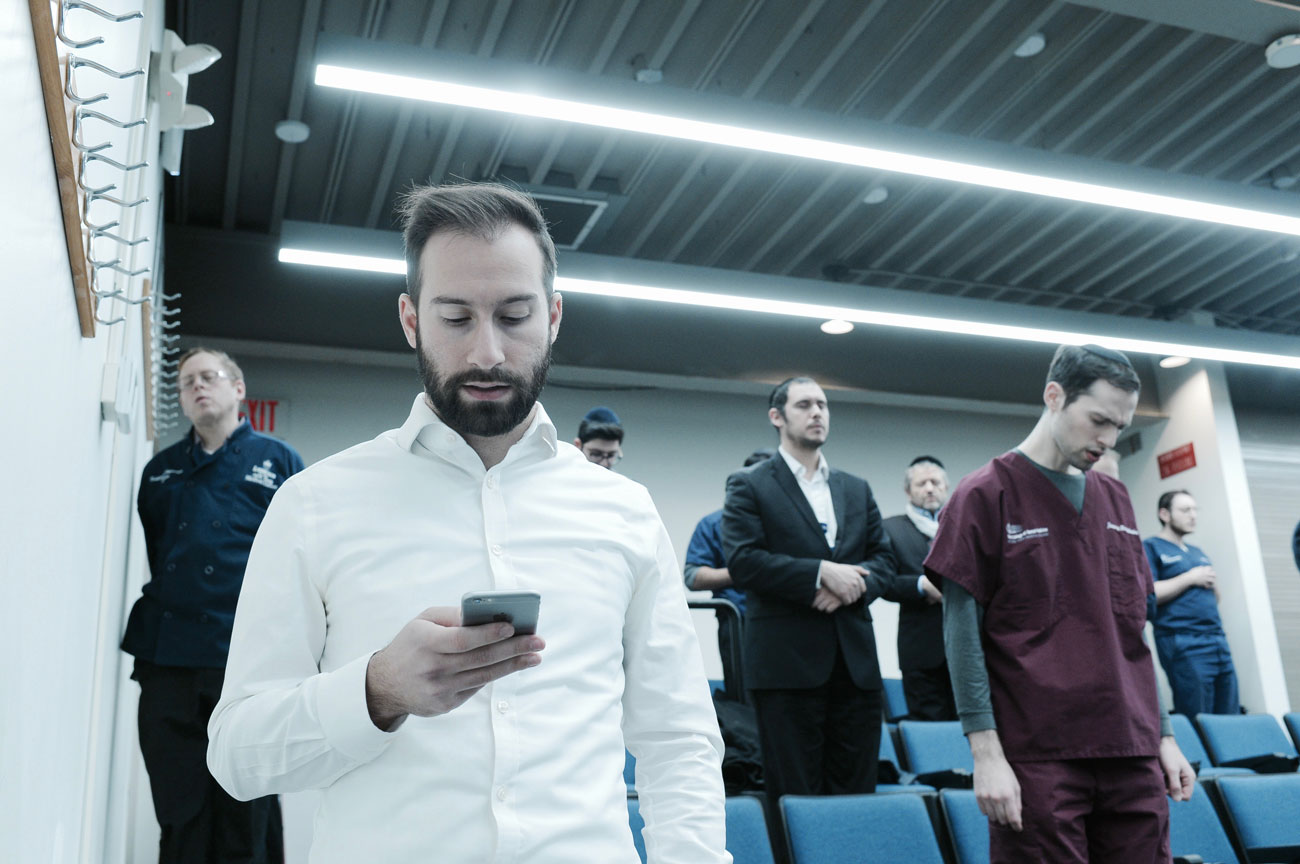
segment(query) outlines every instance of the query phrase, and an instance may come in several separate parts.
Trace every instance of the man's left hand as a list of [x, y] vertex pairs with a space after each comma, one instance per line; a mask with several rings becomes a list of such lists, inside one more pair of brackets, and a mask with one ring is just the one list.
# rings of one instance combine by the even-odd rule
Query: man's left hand
[[932, 605], [937, 604], [942, 602], [942, 594], [934, 584], [926, 576], [921, 576], [919, 582], [920, 588], [928, 604]]
[[843, 605], [840, 599], [826, 588], [820, 588], [816, 591], [812, 605], [814, 609], [828, 614], [834, 612]]
[[1183, 801], [1191, 799], [1195, 786], [1195, 773], [1172, 736], [1161, 737], [1159, 752], [1159, 760], [1166, 779], [1167, 793], [1176, 801]]

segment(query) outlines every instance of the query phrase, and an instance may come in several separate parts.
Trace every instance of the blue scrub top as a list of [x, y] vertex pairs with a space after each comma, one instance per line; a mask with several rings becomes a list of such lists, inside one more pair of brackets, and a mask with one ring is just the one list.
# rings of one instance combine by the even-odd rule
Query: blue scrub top
[[[1157, 606], [1153, 620], [1157, 633], [1222, 633], [1222, 627], [1217, 603], [1213, 589], [1198, 587], [1190, 588], [1169, 602]], [[1200, 548], [1189, 544], [1185, 549], [1160, 537], [1151, 537], [1142, 542], [1154, 579], [1158, 581], [1174, 578], [1197, 566], [1210, 565], [1210, 560]]]
[[224, 668], [237, 601], [253, 539], [273, 496], [286, 478], [304, 469], [300, 456], [286, 443], [253, 431], [245, 420], [215, 453], [206, 454], [192, 431], [183, 440], [157, 454], [144, 469], [137, 501], [152, 578], [131, 611], [121, 649], [141, 659], [165, 666]]
[[[685, 561], [686, 565], [703, 566], [720, 569], [727, 567], [721, 544], [721, 523], [723, 511], [720, 509], [703, 517], [694, 530], [687, 549]], [[743, 592], [732, 587], [712, 591], [714, 597], [728, 600], [737, 606], [743, 616], [745, 608], [745, 598]]]

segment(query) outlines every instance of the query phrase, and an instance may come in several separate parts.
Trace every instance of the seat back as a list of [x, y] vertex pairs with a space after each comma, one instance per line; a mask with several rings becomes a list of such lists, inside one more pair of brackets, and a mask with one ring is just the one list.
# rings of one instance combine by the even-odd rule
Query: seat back
[[897, 678], [882, 678], [885, 715], [888, 722], [897, 722], [905, 717], [909, 711], [906, 701], [902, 680]]
[[1283, 715], [1284, 723], [1291, 737], [1293, 743], [1300, 749], [1300, 713], [1295, 712], [1291, 712]]
[[1273, 716], [1266, 714], [1232, 715], [1203, 714], [1198, 714], [1196, 719], [1203, 735], [1207, 750], [1216, 765], [1241, 759], [1275, 753], [1293, 757], [1297, 755], [1296, 749]]
[[1190, 763], [1199, 763], [1203, 768], [1212, 765], [1209, 755], [1206, 751], [1198, 733], [1192, 723], [1191, 719], [1184, 714], [1169, 714], [1170, 721], [1176, 742], [1180, 750]]
[[990, 860], [988, 818], [980, 811], [974, 792], [970, 790], [945, 789], [940, 792], [940, 803], [956, 855], [958, 864], [987, 864]]
[[642, 864], [646, 864], [647, 854], [642, 833], [644, 826], [644, 821], [639, 811], [639, 800], [634, 797], [628, 797], [627, 802], [629, 817], [629, 825], [635, 847]]
[[625, 764], [623, 774], [627, 788], [630, 794], [635, 788], [635, 769], [636, 759], [629, 751], [625, 750]]
[[1217, 862], [1221, 864], [1240, 864], [1231, 842], [1206, 789], [1198, 783], [1190, 800], [1180, 802], [1169, 799], [1171, 852], [1174, 857], [1196, 855], [1206, 862]]
[[968, 742], [961, 729], [960, 721], [927, 722], [923, 721], [903, 721], [898, 725], [902, 746], [910, 771], [918, 775], [946, 771], [956, 771], [973, 772], [973, 759]]
[[1231, 776], [1219, 778], [1217, 784], [1230, 819], [1250, 860], [1293, 861], [1300, 856], [1300, 773], [1253, 776]]
[[874, 864], [943, 864], [943, 858], [922, 796], [897, 794], [892, 795], [783, 796], [781, 805], [792, 864], [845, 864], [870, 860]]
[[734, 864], [773, 864], [774, 858], [770, 843], [768, 830], [761, 803], [754, 797], [741, 795], [727, 798], [725, 803], [726, 811], [726, 847], [733, 857]]

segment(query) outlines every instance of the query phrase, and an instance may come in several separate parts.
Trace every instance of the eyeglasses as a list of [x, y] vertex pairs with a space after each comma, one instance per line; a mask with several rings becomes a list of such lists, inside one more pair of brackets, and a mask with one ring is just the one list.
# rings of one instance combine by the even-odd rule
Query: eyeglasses
[[608, 451], [593, 449], [589, 450], [583, 449], [584, 454], [590, 462], [606, 465], [613, 465], [618, 463], [623, 457], [622, 452], [618, 450]]
[[205, 385], [210, 386], [223, 379], [229, 380], [232, 376], [224, 369], [217, 370], [208, 370], [192, 375], [188, 375], [179, 379], [179, 386], [181, 390], [188, 391], [194, 389], [200, 381]]

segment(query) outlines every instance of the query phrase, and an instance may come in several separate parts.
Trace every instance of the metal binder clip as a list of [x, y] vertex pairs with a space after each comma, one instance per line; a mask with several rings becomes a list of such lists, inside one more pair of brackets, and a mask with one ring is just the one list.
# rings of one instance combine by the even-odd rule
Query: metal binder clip
[[124, 79], [144, 74], [145, 70], [142, 67], [124, 72], [120, 72], [91, 60], [74, 55], [69, 55], [68, 62], [70, 68], [88, 67], [114, 78]]
[[81, 97], [74, 91], [71, 60], [74, 55], [68, 54], [65, 59], [65, 95], [69, 101], [79, 106], [84, 106], [98, 103], [109, 98], [109, 94], [102, 93], [92, 97]]

